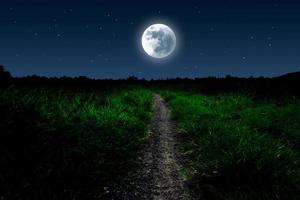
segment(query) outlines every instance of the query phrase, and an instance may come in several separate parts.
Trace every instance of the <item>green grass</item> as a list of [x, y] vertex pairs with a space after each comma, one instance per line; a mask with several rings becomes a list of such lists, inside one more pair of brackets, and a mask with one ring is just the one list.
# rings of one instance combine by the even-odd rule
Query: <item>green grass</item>
[[151, 117], [152, 93], [144, 89], [128, 89], [108, 94], [93, 92], [78, 92], [62, 90], [57, 91], [49, 89], [21, 89], [12, 88], [1, 91], [0, 96], [0, 147], [0, 168], [0, 197], [6, 199], [93, 199], [104, 192], [103, 187], [120, 182], [132, 168], [132, 161], [135, 157], [137, 149], [148, 138], [148, 128]]
[[[106, 187], [121, 184], [126, 175], [135, 169], [134, 162], [137, 150], [149, 136], [149, 128], [153, 95], [150, 90], [140, 88], [116, 90], [104, 93], [91, 90], [87, 92], [52, 88], [38, 89], [12, 88], [0, 90], [0, 199], [97, 199], [102, 197]], [[187, 175], [196, 195], [198, 191], [208, 199], [244, 200], [261, 199], [299, 199], [300, 183], [300, 102], [296, 99], [284, 103], [269, 100], [257, 101], [243, 95], [237, 94], [208, 96], [177, 91], [161, 91], [172, 110], [173, 118], [179, 123], [178, 132], [186, 138], [185, 153], [189, 159], [186, 165]]]
[[188, 175], [190, 180], [194, 186], [196, 193], [200, 191], [209, 199], [295, 199], [299, 198], [300, 170], [299, 138], [300, 134], [300, 116], [299, 101], [277, 105], [273, 102], [257, 102], [246, 96], [236, 94], [228, 95], [207, 96], [191, 94], [180, 92], [163, 91], [162, 94], [166, 99], [173, 111], [173, 118], [179, 122], [179, 132], [187, 136], [188, 140], [185, 146], [185, 150], [190, 160], [188, 164]]

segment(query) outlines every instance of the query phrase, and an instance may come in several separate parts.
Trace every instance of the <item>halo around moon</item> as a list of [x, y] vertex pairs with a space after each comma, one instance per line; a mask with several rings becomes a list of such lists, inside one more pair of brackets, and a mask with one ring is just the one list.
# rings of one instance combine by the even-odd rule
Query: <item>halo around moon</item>
[[176, 45], [176, 38], [175, 34], [171, 28], [166, 25], [162, 24], [154, 24], [150, 26], [149, 26], [144, 32], [142, 36], [142, 45], [145, 52], [150, 56], [156, 58], [164, 58], [172, 54], [175, 49]]

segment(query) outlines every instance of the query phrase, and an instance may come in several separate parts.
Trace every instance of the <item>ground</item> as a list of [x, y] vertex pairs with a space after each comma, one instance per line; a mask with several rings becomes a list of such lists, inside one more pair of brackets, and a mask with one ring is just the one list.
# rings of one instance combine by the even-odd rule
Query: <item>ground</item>
[[138, 161], [139, 169], [132, 176], [129, 187], [134, 188], [132, 192], [123, 195], [123, 199], [143, 199], [166, 200], [178, 199], [179, 200], [190, 199], [184, 176], [182, 173], [181, 150], [180, 142], [175, 130], [176, 126], [174, 122], [171, 119], [170, 111], [161, 96], [156, 94], [154, 97], [154, 115], [152, 120], [151, 135], [149, 140], [139, 154]]

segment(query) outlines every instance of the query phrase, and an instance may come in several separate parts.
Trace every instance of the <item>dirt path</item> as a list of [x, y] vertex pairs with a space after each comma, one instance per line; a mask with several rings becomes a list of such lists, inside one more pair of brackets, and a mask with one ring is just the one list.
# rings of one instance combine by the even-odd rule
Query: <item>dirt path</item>
[[170, 112], [161, 96], [155, 94], [154, 111], [154, 115], [152, 123], [152, 134], [148, 142], [145, 146], [139, 157], [140, 170], [135, 173], [135, 180], [132, 182], [134, 191], [127, 199], [138, 199], [171, 200], [177, 200], [190, 199], [184, 183], [184, 178], [181, 173], [180, 156], [179, 152], [180, 146], [175, 131], [175, 125], [170, 118]]

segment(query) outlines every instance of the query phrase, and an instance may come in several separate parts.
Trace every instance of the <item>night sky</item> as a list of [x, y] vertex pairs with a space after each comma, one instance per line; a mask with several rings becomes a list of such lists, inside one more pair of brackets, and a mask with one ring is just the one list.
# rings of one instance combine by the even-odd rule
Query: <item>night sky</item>
[[[243, 0], [235, 1], [231, 0], [181, 1], [124, 1], [114, 1], [88, 0], [82, 1], [34, 0], [0, 0], [0, 63], [15, 76], [23, 76], [35, 74], [43, 76], [87, 76], [95, 78], [124, 78], [131, 76], [147, 78], [223, 76], [228, 74], [236, 76], [274, 76], [300, 70], [300, 0]], [[155, 23], [164, 23], [171, 27], [175, 32], [178, 42], [175, 52], [168, 59], [159, 60], [149, 57], [143, 50], [141, 46], [141, 39], [144, 29]]]

